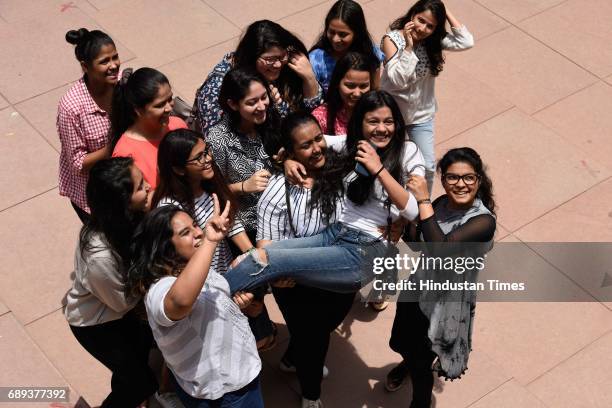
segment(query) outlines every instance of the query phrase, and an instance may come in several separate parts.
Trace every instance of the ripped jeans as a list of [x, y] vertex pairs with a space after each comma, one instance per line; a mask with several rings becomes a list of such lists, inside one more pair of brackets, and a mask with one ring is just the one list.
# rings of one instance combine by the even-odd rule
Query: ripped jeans
[[268, 259], [267, 264], [255, 259], [252, 253], [223, 275], [229, 284], [231, 293], [241, 290], [247, 290], [284, 277], [291, 278], [300, 284], [340, 293], [349, 293], [358, 291], [374, 277], [372, 266], [374, 257], [384, 257], [387, 252], [387, 243], [381, 239], [338, 222], [331, 225], [319, 234], [309, 237], [275, 241], [265, 248]]

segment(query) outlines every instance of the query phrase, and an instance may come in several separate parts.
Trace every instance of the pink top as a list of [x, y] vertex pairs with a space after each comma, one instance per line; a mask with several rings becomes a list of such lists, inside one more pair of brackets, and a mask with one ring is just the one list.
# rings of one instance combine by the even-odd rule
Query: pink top
[[85, 191], [88, 178], [87, 173], [82, 173], [82, 167], [86, 155], [102, 148], [108, 143], [108, 134], [110, 127], [109, 115], [96, 104], [88, 90], [83, 78], [80, 78], [61, 99], [58, 106], [56, 125], [61, 144], [61, 149], [59, 161], [59, 192], [61, 196], [66, 196], [80, 208], [89, 212]]
[[[312, 111], [312, 114], [318, 121], [322, 131], [325, 134], [330, 134], [327, 122], [327, 116], [328, 112], [327, 108], [327, 104], [322, 104]], [[345, 113], [344, 108], [337, 113], [335, 123], [335, 135], [347, 135], [347, 130], [348, 120]]]
[[[129, 137], [124, 133], [118, 141], [112, 153], [112, 157], [132, 157], [135, 163], [142, 172], [145, 179], [154, 190], [158, 183], [157, 158], [158, 149], [161, 139], [155, 141], [141, 140], [137, 140]], [[186, 129], [187, 125], [183, 120], [174, 116], [170, 116], [168, 124], [168, 132], [177, 129]]]

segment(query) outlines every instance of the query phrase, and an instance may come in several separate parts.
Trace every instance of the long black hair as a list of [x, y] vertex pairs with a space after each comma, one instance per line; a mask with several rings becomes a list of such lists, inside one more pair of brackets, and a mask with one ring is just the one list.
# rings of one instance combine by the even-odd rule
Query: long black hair
[[264, 123], [256, 126], [257, 133], [261, 136], [264, 145], [271, 135], [277, 132], [280, 120], [278, 113], [274, 107], [274, 103], [269, 91], [268, 83], [264, 77], [255, 70], [242, 68], [234, 68], [227, 72], [223, 80], [219, 94], [219, 103], [222, 108], [229, 119], [230, 126], [234, 131], [238, 130], [241, 119], [240, 113], [229, 106], [228, 99], [237, 104], [245, 97], [248, 92], [252, 82], [258, 82], [263, 86], [268, 94], [269, 104], [266, 110], [266, 119]]
[[442, 40], [447, 34], [445, 27], [446, 19], [446, 11], [444, 3], [440, 0], [419, 0], [412, 6], [404, 16], [398, 18], [390, 24], [390, 29], [395, 30], [403, 30], [405, 24], [409, 22], [417, 14], [429, 10], [437, 21], [437, 25], [432, 34], [425, 39], [424, 43], [429, 60], [429, 68], [432, 75], [436, 76], [442, 71], [445, 60], [442, 51]]
[[455, 163], [460, 162], [466, 163], [472, 166], [479, 177], [480, 184], [476, 195], [491, 212], [495, 214], [496, 205], [494, 200], [492, 182], [486, 172], [486, 168], [479, 154], [474, 149], [466, 147], [452, 149], [445, 153], [443, 157], [438, 161], [437, 168], [443, 178], [449, 166]]
[[[254, 22], [248, 27], [240, 41], [234, 53], [233, 62], [233, 67], [256, 69], [256, 63], [259, 57], [273, 47], [277, 47], [287, 51], [301, 53], [307, 56], [308, 52], [302, 41], [293, 34], [278, 24], [269, 20], [260, 20]], [[278, 89], [283, 100], [288, 103], [292, 111], [299, 110], [301, 102], [304, 98], [303, 91], [303, 81], [293, 70], [286, 66], [281, 71], [279, 78], [275, 81], [275, 85]]]
[[115, 46], [115, 43], [109, 35], [99, 30], [94, 30], [90, 31], [84, 27], [77, 30], [70, 30], [66, 33], [65, 38], [68, 43], [75, 45], [75, 54], [77, 61], [82, 62], [89, 66], [98, 55], [101, 49], [105, 45], [110, 45]]
[[367, 27], [365, 16], [362, 7], [356, 2], [352, 0], [338, 0], [333, 4], [325, 18], [324, 28], [317, 41], [310, 49], [311, 52], [316, 49], [322, 49], [331, 54], [333, 48], [327, 36], [327, 31], [332, 20], [337, 19], [341, 21], [348, 26], [353, 33], [353, 39], [347, 51], [359, 52], [373, 63], [379, 62], [375, 52], [372, 39]]
[[[310, 200], [307, 206], [310, 212], [316, 207], [323, 216], [325, 223], [328, 223], [335, 213], [337, 204], [344, 194], [344, 190], [343, 179], [347, 172], [347, 166], [343, 163], [344, 156], [328, 148], [324, 153], [326, 161], [322, 169], [318, 170], [315, 175], [314, 184], [312, 188]], [[320, 126], [316, 118], [309, 113], [303, 112], [289, 114], [283, 121], [281, 128], [279, 148], [283, 147], [290, 156], [295, 150], [293, 133], [296, 129], [309, 123], [315, 124], [320, 132]]]
[[354, 52], [349, 52], [337, 62], [330, 80], [327, 97], [327, 122], [328, 126], [327, 133], [331, 135], [335, 135], [335, 124], [337, 115], [344, 105], [339, 91], [340, 83], [349, 70], [364, 71], [370, 73], [370, 88], [372, 88], [375, 73], [377, 65], [373, 64], [371, 60], [361, 54]]
[[[355, 158], [357, 151], [357, 145], [358, 141], [367, 139], [363, 134], [363, 123], [366, 113], [371, 112], [383, 107], [387, 107], [391, 110], [395, 127], [395, 131], [388, 145], [383, 149], [378, 149], [378, 153], [381, 157], [381, 162], [396, 181], [403, 185], [406, 176], [403, 172], [402, 166], [405, 141], [405, 123], [398, 105], [390, 94], [381, 90], [373, 90], [363, 95], [355, 107], [348, 126], [347, 139], [346, 143], [348, 158]], [[375, 179], [373, 176], [365, 176], [358, 174], [357, 178], [350, 183], [347, 190], [347, 197], [358, 205], [362, 205], [371, 194]], [[347, 160], [348, 166], [354, 166], [354, 160]]]
[[153, 68], [144, 67], [132, 72], [128, 69], [124, 70], [121, 79], [115, 87], [113, 94], [112, 107], [110, 116], [111, 124], [111, 133], [110, 150], [113, 151], [119, 139], [124, 132], [135, 123], [137, 116], [136, 110], [144, 107], [153, 101], [157, 95], [160, 87], [165, 84], [169, 85], [169, 81], [165, 75]]
[[81, 228], [79, 245], [81, 256], [85, 258], [86, 253], [97, 251], [91, 243], [92, 234], [97, 233], [102, 235], [102, 239], [108, 244], [120, 262], [127, 266], [129, 264], [130, 254], [129, 249], [131, 237], [135, 227], [142, 217], [143, 213], [132, 211], [129, 207], [134, 188], [130, 169], [134, 165], [132, 157], [117, 157], [102, 160], [98, 162], [91, 168], [86, 188], [87, 202], [91, 212], [90, 220]]
[[131, 248], [132, 262], [128, 270], [124, 291], [127, 298], [133, 297], [138, 298], [144, 296], [153, 283], [166, 276], [177, 276], [185, 266], [187, 261], [181, 258], [176, 251], [172, 239], [174, 233], [171, 222], [176, 213], [183, 212], [178, 206], [168, 205], [154, 209], [144, 217], [134, 233]]
[[[187, 162], [192, 150], [198, 141], [206, 142], [200, 133], [187, 129], [178, 129], [170, 132], [161, 140], [158, 150], [159, 183], [155, 191], [151, 205], [156, 207], [160, 200], [167, 197], [178, 201], [182, 207], [192, 218], [196, 218], [194, 203], [195, 197], [185, 173], [181, 174], [176, 170], [185, 170]], [[202, 188], [209, 194], [216, 193], [222, 209], [229, 200], [231, 204], [230, 213], [230, 220], [232, 220], [237, 209], [237, 203], [218, 167], [213, 160], [214, 177], [210, 180], [202, 180]]]

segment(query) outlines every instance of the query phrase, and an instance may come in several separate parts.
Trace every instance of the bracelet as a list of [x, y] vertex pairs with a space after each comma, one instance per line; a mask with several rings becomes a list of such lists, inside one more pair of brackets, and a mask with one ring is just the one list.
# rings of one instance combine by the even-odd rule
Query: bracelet
[[373, 177], [377, 177], [385, 168], [383, 164], [380, 169], [375, 173]]
[[431, 204], [431, 201], [428, 197], [427, 199], [417, 200], [417, 203], [418, 205], [423, 204]]
[[253, 246], [248, 249], [244, 251], [243, 250], [243, 254], [249, 254], [257, 249]]
[[244, 186], [244, 181], [242, 181], [241, 185], [241, 189], [243, 194], [245, 193]]

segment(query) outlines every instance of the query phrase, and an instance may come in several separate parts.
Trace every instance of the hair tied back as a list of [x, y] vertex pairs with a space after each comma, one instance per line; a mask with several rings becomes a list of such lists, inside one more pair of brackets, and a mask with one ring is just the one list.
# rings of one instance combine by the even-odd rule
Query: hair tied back
[[85, 28], [81, 28], [77, 30], [71, 30], [66, 33], [65, 38], [67, 42], [74, 45], [78, 45], [85, 42], [89, 40], [91, 36], [91, 32]]
[[129, 78], [132, 74], [133, 73], [133, 69], [131, 68], [127, 68], [122, 71], [120, 82], [119, 82], [121, 86], [125, 86], [127, 83]]

